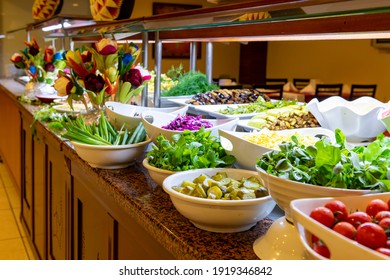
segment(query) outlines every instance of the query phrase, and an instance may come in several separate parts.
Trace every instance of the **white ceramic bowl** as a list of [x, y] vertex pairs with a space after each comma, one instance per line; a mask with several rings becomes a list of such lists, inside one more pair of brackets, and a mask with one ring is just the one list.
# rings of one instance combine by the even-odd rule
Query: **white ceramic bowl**
[[[267, 133], [263, 131], [255, 132], [245, 132], [229, 131], [221, 129], [219, 130], [220, 140], [221, 144], [228, 154], [235, 156], [236, 160], [235, 165], [239, 168], [256, 171], [256, 162], [264, 153], [274, 149], [268, 148], [264, 146], [251, 142], [243, 137], [252, 133]], [[271, 131], [281, 135], [288, 135], [294, 133], [298, 133], [304, 136], [326, 136], [330, 138], [330, 141], [335, 141], [334, 132], [328, 129], [322, 128], [303, 128], [299, 129], [295, 129], [276, 131]]]
[[390, 108], [385, 108], [387, 109], [382, 109], [378, 114], [378, 119], [384, 126], [389, 133], [390, 131]]
[[[184, 133], [183, 131], [171, 130], [165, 129], [161, 127], [167, 125], [177, 117], [177, 115], [168, 113], [153, 111], [146, 111], [141, 114], [141, 119], [147, 133], [151, 138], [154, 143], [157, 136], [162, 135], [167, 139], [171, 141], [174, 134]], [[207, 119], [214, 127], [204, 129], [207, 131], [211, 130], [211, 135], [218, 137], [218, 133], [219, 129], [230, 130], [234, 131], [237, 126], [238, 118], [234, 118], [230, 119]]]
[[390, 104], [381, 102], [374, 98], [365, 96], [352, 101], [348, 101], [341, 97], [336, 96], [330, 97], [320, 102], [316, 99], [312, 99], [307, 105], [308, 110], [314, 115], [322, 127], [330, 129], [334, 131], [337, 128], [341, 129], [345, 135], [348, 142], [359, 143], [357, 142], [369, 141], [376, 137], [380, 133], [385, 131], [384, 125], [378, 120], [377, 116], [379, 111], [384, 108], [389, 108]]
[[148, 145], [152, 140], [148, 137], [146, 141], [134, 144], [105, 146], [103, 145], [92, 145], [80, 143], [72, 141], [71, 142], [77, 154], [90, 165], [95, 168], [107, 169], [111, 169], [124, 168], [129, 166], [135, 163], [136, 159], [142, 155], [145, 151]]
[[188, 109], [187, 105], [175, 107], [160, 108], [137, 106], [135, 105], [125, 104], [118, 102], [110, 101], [105, 103], [105, 107], [107, 116], [109, 120], [118, 130], [122, 127], [123, 123], [125, 123], [125, 127], [129, 130], [137, 126], [141, 119], [141, 113], [145, 111], [156, 111], [168, 113], [171, 113], [175, 115], [185, 115]]
[[215, 232], [238, 232], [247, 230], [270, 214], [276, 204], [269, 195], [261, 198], [243, 200], [214, 200], [189, 196], [175, 191], [172, 187], [181, 185], [184, 180], [191, 181], [202, 174], [214, 175], [218, 172], [226, 172], [229, 177], [237, 179], [246, 178], [259, 175], [255, 172], [246, 170], [230, 168], [209, 168], [178, 172], [166, 178], [163, 182], [163, 190], [168, 193], [175, 207], [183, 216], [187, 218], [197, 227], [204, 230]]
[[[347, 238], [324, 226], [310, 217], [310, 212], [316, 207], [325, 205], [325, 203], [333, 199], [331, 196], [326, 198], [306, 199], [299, 199], [291, 202], [291, 206], [294, 223], [300, 236], [300, 240], [307, 252], [310, 259], [327, 259], [315, 252], [312, 248], [311, 238], [313, 234], [323, 241], [331, 252], [331, 259], [352, 260], [362, 260], [383, 259], [390, 260], [390, 258], [358, 243]], [[358, 196], [337, 197], [335, 198], [345, 203], [351, 213], [358, 210], [365, 211], [367, 203], [374, 198], [380, 198], [386, 201], [390, 198], [390, 193], [377, 194]]]
[[271, 196], [279, 207], [284, 210], [287, 221], [293, 222], [291, 214], [290, 203], [294, 199], [309, 198], [329, 197], [352, 196], [358, 196], [373, 193], [377, 191], [364, 190], [344, 189], [320, 186], [309, 184], [302, 183], [286, 179], [281, 178], [267, 173], [259, 167], [256, 168], [260, 176], [263, 180], [265, 185], [268, 189]]
[[163, 169], [155, 167], [149, 164], [147, 158], [145, 158], [142, 163], [143, 165], [147, 170], [149, 174], [153, 181], [155, 181], [158, 185], [162, 186], [164, 179], [165, 179], [169, 176], [178, 172]]

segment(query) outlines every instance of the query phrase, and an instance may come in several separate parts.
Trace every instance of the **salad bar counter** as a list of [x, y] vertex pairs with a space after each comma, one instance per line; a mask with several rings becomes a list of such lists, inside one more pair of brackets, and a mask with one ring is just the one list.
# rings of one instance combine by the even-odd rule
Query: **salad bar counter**
[[[23, 203], [20, 217], [38, 258], [45, 259], [258, 259], [253, 249], [254, 242], [266, 232], [273, 222], [272, 215], [278, 217], [281, 213], [276, 212], [262, 220], [249, 230], [236, 233], [216, 233], [202, 230], [196, 227], [175, 209], [168, 194], [151, 179], [147, 171], [142, 165], [142, 160], [138, 160], [133, 166], [120, 169], [97, 169], [92, 167], [78, 156], [68, 141], [64, 142], [47, 128], [44, 123], [33, 122], [33, 113], [39, 106], [20, 103], [16, 98], [23, 94], [24, 87], [11, 80], [1, 80], [1, 111], [5, 109], [3, 99], [14, 106], [20, 114], [20, 126], [16, 125], [12, 130], [20, 130], [20, 139], [11, 139], [7, 142], [20, 141], [22, 146], [10, 153], [6, 152], [9, 147], [4, 144], [0, 148], [1, 154], [6, 163], [13, 161], [9, 153], [14, 158], [20, 155], [22, 170], [11, 170], [13, 174], [21, 174], [20, 185]], [[0, 118], [2, 125], [8, 118]], [[14, 131], [6, 132], [15, 135]], [[11, 169], [19, 165], [14, 164]]]

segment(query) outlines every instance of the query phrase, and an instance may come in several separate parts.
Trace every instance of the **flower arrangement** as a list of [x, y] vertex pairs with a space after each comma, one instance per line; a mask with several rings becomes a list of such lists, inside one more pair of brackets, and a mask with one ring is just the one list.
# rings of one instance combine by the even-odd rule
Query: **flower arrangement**
[[132, 97], [140, 94], [142, 90], [151, 78], [150, 73], [145, 69], [139, 65], [134, 65], [141, 51], [138, 46], [132, 43], [128, 43], [124, 45], [120, 45], [114, 40], [107, 38], [103, 38], [97, 42], [91, 47], [83, 47], [74, 51], [68, 51], [65, 55], [65, 62], [70, 71], [60, 71], [59, 76], [54, 85], [60, 96], [68, 96], [68, 103], [72, 107], [72, 100], [82, 101], [88, 109], [87, 104], [84, 94], [86, 93], [90, 101], [94, 107], [99, 110], [103, 107], [106, 99], [114, 100], [123, 103], [128, 103]]
[[39, 82], [48, 84], [52, 85], [56, 77], [58, 69], [62, 69], [66, 66], [62, 60], [63, 52], [55, 52], [54, 46], [46, 46], [44, 49], [40, 48], [38, 44], [34, 38], [31, 39], [33, 40], [24, 42], [26, 46], [22, 51], [13, 54], [10, 59], [16, 68], [24, 70], [30, 78], [30, 82], [36, 83]]

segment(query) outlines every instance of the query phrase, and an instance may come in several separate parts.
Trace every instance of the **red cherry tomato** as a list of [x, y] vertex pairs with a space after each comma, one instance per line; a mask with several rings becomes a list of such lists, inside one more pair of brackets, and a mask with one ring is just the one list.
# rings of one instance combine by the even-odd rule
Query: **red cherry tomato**
[[319, 242], [320, 240], [317, 236], [313, 235], [312, 236], [312, 244]]
[[347, 219], [348, 215], [348, 210], [345, 204], [342, 202], [338, 200], [334, 200], [327, 202], [325, 205], [325, 207], [330, 209], [333, 213], [337, 221], [344, 221]]
[[366, 213], [372, 217], [375, 217], [376, 214], [381, 211], [388, 211], [389, 209], [389, 208], [388, 204], [384, 201], [380, 199], [372, 199], [367, 205], [366, 209]]
[[380, 226], [386, 231], [390, 230], [390, 217], [386, 217], [379, 221], [378, 225]]
[[376, 249], [376, 251], [386, 255], [389, 256], [390, 256], [390, 250], [389, 248], [385, 248], [381, 247], [381, 248]]
[[389, 208], [390, 210], [390, 198], [387, 202]]
[[312, 210], [310, 214], [310, 217], [319, 222], [327, 227], [331, 228], [333, 226], [334, 222], [334, 216], [332, 211], [325, 207], [321, 206]]
[[367, 223], [362, 224], [357, 228], [356, 237], [356, 241], [361, 244], [375, 250], [375, 249], [386, 246], [387, 238], [387, 236], [385, 232], [382, 227], [381, 227], [377, 224], [371, 222], [367, 222]]
[[382, 211], [378, 212], [375, 216], [375, 220], [378, 222], [384, 218], [389, 217], [390, 217], [390, 211]]
[[313, 250], [320, 255], [326, 258], [330, 258], [330, 252], [327, 246], [323, 243], [321, 242], [319, 242], [313, 245]]
[[390, 239], [388, 239], [386, 243], [386, 244], [385, 248], [389, 248], [390, 250]]
[[372, 222], [372, 218], [365, 212], [361, 211], [356, 211], [356, 212], [349, 214], [346, 221], [350, 223], [356, 228], [360, 225], [367, 222]]
[[347, 222], [343, 222], [343, 221], [338, 223], [333, 226], [333, 230], [344, 236], [353, 240], [355, 239], [356, 231], [357, 231], [355, 227], [351, 224]]

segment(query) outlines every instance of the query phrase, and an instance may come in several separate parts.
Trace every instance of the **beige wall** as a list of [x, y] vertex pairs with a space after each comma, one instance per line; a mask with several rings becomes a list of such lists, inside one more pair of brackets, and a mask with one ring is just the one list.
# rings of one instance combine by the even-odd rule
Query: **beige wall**
[[267, 65], [267, 77], [286, 77], [291, 80], [294, 78], [315, 78], [327, 83], [345, 83], [349, 84], [356, 83], [374, 83], [378, 85], [377, 94], [377, 98], [385, 102], [390, 101], [390, 52], [383, 52], [371, 46], [371, 40], [329, 40], [325, 41], [317, 41], [273, 42], [269, 42]]

